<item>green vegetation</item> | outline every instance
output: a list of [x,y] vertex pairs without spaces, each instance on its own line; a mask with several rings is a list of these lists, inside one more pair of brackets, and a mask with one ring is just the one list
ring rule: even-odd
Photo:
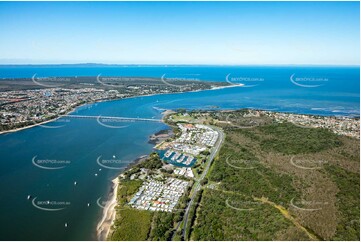
[[318,128],[308,128],[300,127],[290,123],[273,123],[250,129],[241,129],[234,127],[228,127],[224,129],[227,131],[239,135],[251,140],[252,142],[256,142],[262,151],[269,152],[277,152],[290,155],[320,152],[320,151],[332,148],[342,146],[339,136],[326,129]]
[[145,211],[133,209],[125,209],[120,212],[120,216],[115,220],[114,225],[115,229],[110,238],[110,240],[125,241],[141,241],[147,239],[151,224],[152,217],[152,213]]
[[167,241],[171,240],[172,235],[174,231],[173,226],[174,228],[174,219],[176,215],[173,213],[160,212],[156,212],[153,217],[152,226],[151,232],[150,233],[149,240],[156,241]]
[[157,153],[154,152],[149,155],[149,156],[146,160],[140,163],[135,165],[129,170],[124,173],[125,177],[125,179],[130,179],[130,177],[134,174],[139,172],[141,168],[143,168],[151,170],[155,169],[159,169],[162,167],[163,163]]
[[124,174],[124,179],[121,180],[119,185],[117,198],[118,204],[116,208],[117,212],[117,216],[114,223],[113,232],[108,239],[113,240],[149,240],[160,241],[170,240],[175,232],[175,225],[183,219],[184,211],[189,201],[189,194],[191,187],[189,187],[185,194],[181,197],[174,213],[144,211],[131,208],[127,204],[133,196],[143,184],[143,180],[136,179],[130,180],[130,176],[139,172],[141,168],[149,169],[152,173],[158,169],[160,170],[162,163],[157,153],[152,153],[149,158],[135,166]]
[[[264,137],[261,142],[262,148],[267,151],[274,151],[286,154],[291,154],[310,153],[317,152],[334,147],[340,146],[341,143],[337,135],[328,130],[319,128],[304,128],[296,126],[290,123],[283,123],[281,124],[273,124],[260,127],[259,130],[263,133]],[[271,136],[269,138],[266,136]]]
[[193,230],[193,226],[195,221],[196,216],[196,212],[202,197],[203,189],[199,190],[201,191],[198,191],[194,199],[194,201],[191,207],[190,206],[189,215],[189,223],[187,224],[186,231],[186,236],[185,240],[189,240],[190,238],[190,236]]
[[[203,193],[200,208],[197,214],[197,218],[192,235],[192,240],[235,240],[239,241],[246,240],[277,240],[277,232],[284,231],[289,227],[293,225],[288,221],[279,213],[273,207],[261,204],[254,203],[252,199],[239,195],[234,195],[224,192],[206,189]],[[234,208],[252,209],[254,210],[238,210]],[[227,203],[228,202],[232,207],[228,206]]]
[[209,150],[205,150],[200,153],[205,156],[206,156],[210,155],[210,151]]
[[[359,140],[337,135],[328,130],[319,128],[304,128],[288,123],[277,123],[257,117],[257,121],[261,126],[244,129],[234,126],[243,122],[236,111],[232,118],[232,126],[219,122],[226,134],[225,141],[208,174],[208,184],[203,187],[204,191],[199,203],[191,215],[192,226],[185,229],[191,233],[187,240],[308,240],[316,238],[323,240],[359,240],[359,187],[360,183],[358,167],[359,161]],[[314,211],[305,211],[296,209],[290,205],[291,199],[307,201],[326,201],[337,206],[327,206],[320,210]],[[290,159],[294,154],[306,161],[314,162],[322,160],[327,164],[323,168],[312,170],[300,169],[291,164]],[[230,113],[209,114],[218,120],[224,121]],[[332,219],[333,215],[337,216],[337,220]]]
[[[270,201],[287,206],[290,200],[294,197],[301,196],[293,186],[293,180],[291,176],[286,174],[278,173],[265,166],[249,148],[240,144],[238,139],[229,134],[240,135],[236,132],[230,130],[227,134],[226,140],[219,154],[211,168],[208,178],[212,183],[220,183],[219,190],[214,190],[206,189],[204,191],[191,234],[191,239],[196,240],[269,240],[276,239],[276,233],[284,234],[288,230],[294,228],[293,224],[289,221],[272,206],[260,204],[260,202],[255,202],[253,198],[267,197]],[[307,239],[306,235],[301,233],[298,238]]]
[[255,156],[242,146],[238,146],[238,148],[233,148],[234,143],[228,138],[226,138],[226,142],[222,148],[218,157],[212,167],[209,179],[214,182],[221,182],[221,189],[228,191],[234,191],[241,192],[251,197],[268,197],[271,201],[282,204],[288,204],[293,197],[299,197],[298,193],[292,185],[293,181],[292,177],[290,175],[278,173],[264,166]]
[[[182,229],[175,230],[176,226],[183,221],[184,212],[189,200],[190,188],[182,198],[175,213],[153,212],[135,213],[136,219],[126,212],[121,220],[117,220],[117,233],[114,233],[112,239],[143,240],[306,240],[314,239],[327,240],[360,240],[359,201],[360,187],[359,170],[359,141],[351,138],[336,135],[326,129],[316,128],[304,128],[288,123],[275,123],[268,119],[257,118],[257,123],[262,126],[245,129],[229,125],[225,122],[219,122],[228,117],[230,113],[212,112],[193,112],[189,116],[207,121],[214,118],[218,120],[218,124],[223,126],[226,138],[206,177],[199,183],[203,186],[196,196],[194,202],[190,208],[187,224],[185,230],[186,238],[182,238]],[[119,192],[120,200],[125,204],[130,194],[135,193],[140,184],[128,178],[142,168],[151,169],[159,169],[163,164],[156,153],[145,161],[135,166],[126,174],[127,188]],[[331,205],[315,211],[298,209],[290,205],[293,199],[297,201],[324,201]],[[309,170],[294,166],[289,160],[296,155],[312,165],[322,159],[323,163],[317,163],[318,168]],[[241,124],[252,119],[240,120],[237,115],[243,115],[242,111],[232,113],[232,124]],[[199,162],[192,168],[197,178],[204,169],[204,162]],[[134,223],[135,227],[122,226],[119,221]],[[204,153],[197,158],[202,161]],[[172,176],[163,171],[163,176]],[[129,233],[136,233],[133,238]],[[129,207],[124,211],[131,211]],[[180,118],[184,115],[177,114]],[[138,226],[144,226],[140,230]]]
[[[153,218],[152,225],[151,234],[150,232],[149,240],[156,241],[162,240],[163,241],[167,241],[171,240],[174,233],[176,233],[175,228],[174,228],[176,224],[182,221],[186,207],[189,201],[189,196],[191,185],[186,193],[181,197],[174,213],[156,212]],[[177,236],[175,234],[175,239]]]
[[139,188],[141,187],[142,183],[142,181],[140,180],[122,180],[120,183],[118,190],[117,197],[118,204],[123,207],[128,201],[132,195],[136,193]]
[[110,240],[146,240],[148,236],[151,224],[152,214],[151,212],[138,210],[127,207],[126,204],[134,193],[137,191],[142,184],[142,181],[138,180],[122,180],[119,186],[118,191],[118,205],[116,208],[117,212],[117,216],[114,222],[113,228],[113,232],[110,236]]
[[206,159],[208,158],[204,157],[199,157],[201,158],[198,158],[196,163],[195,164],[192,168],[192,170],[196,178],[197,180],[201,174],[202,174],[205,168],[206,164]]
[[161,168],[163,164],[158,154],[154,152],[153,152],[146,161],[139,164],[139,167],[147,169],[159,169]]
[[360,211],[360,179],[359,174],[347,171],[339,167],[331,165],[326,165],[326,171],[330,174],[332,179],[336,183],[339,190],[337,194],[337,198],[338,200],[336,204],[339,209],[341,213],[340,220],[341,220],[338,224],[336,233],[333,240],[360,240],[360,221],[359,217]]

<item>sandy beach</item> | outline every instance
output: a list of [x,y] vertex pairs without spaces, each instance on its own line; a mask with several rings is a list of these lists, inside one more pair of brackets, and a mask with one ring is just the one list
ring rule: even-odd
[[105,241],[108,237],[111,231],[111,227],[115,218],[116,214],[116,212],[115,208],[117,205],[117,193],[119,184],[119,180],[118,177],[112,180],[113,186],[113,190],[111,195],[111,199],[107,202],[103,210],[103,214],[102,218],[98,224],[97,227],[97,236],[98,240]]
[[[109,235],[112,231],[112,226],[116,217],[116,212],[115,208],[117,205],[117,196],[119,184],[119,177],[121,174],[119,176],[112,180],[113,185],[112,190],[112,191],[109,196],[111,197],[110,199],[103,208],[103,213],[102,217],[97,226],[97,236],[98,240],[103,241],[107,240],[107,239]],[[175,112],[171,110],[164,110],[166,111],[162,112],[163,118],[167,115]],[[141,161],[146,157],[148,157],[148,155],[144,155],[135,160],[134,164],[136,164],[140,161]]]
[[[52,119],[46,120],[42,122],[31,125],[18,128],[9,130],[0,131],[0,135],[3,134],[15,132],[31,128],[38,126],[44,125],[44,124],[52,122],[57,120],[61,118],[63,118],[61,117],[65,115],[60,115],[59,116]],[[79,108],[83,106],[88,104],[82,104],[73,108],[65,114],[66,115],[67,115],[73,112],[78,108]]]
[[[45,124],[51,122],[55,121],[60,118],[62,117],[60,116],[53,119],[47,120],[43,122],[15,129],[10,130],[0,131],[0,135],[3,134],[15,132],[31,128]],[[143,95],[129,97],[117,99],[109,100],[103,101],[105,100],[93,102],[95,103],[102,102],[106,102],[119,100],[128,99],[134,98],[151,96],[169,94],[173,94],[188,93],[186,92],[176,92],[172,93],[158,93]],[[236,87],[231,85],[232,86],[227,86],[213,87],[209,89],[200,90],[188,91],[189,92],[196,92],[214,90],[221,89],[225,88]],[[67,112],[67,114],[68,114],[75,111],[78,108],[82,106],[87,105],[94,104],[92,103],[86,103],[73,108],[71,111]]]
[[56,118],[44,121],[43,122],[31,125],[22,127],[20,128],[12,129],[10,130],[0,131],[0,135],[3,134],[15,132],[31,128],[45,124],[51,122],[55,121],[60,118],[62,117],[56,117]]
[[[112,180],[113,185],[112,187],[112,191],[110,195],[110,199],[105,206],[97,204],[103,208],[103,214],[101,219],[98,223],[96,232],[98,240],[103,241],[107,240],[108,237],[112,231],[112,226],[116,216],[116,212],[115,208],[117,205],[117,193],[119,185],[119,181],[118,177]],[[20,131],[26,129],[32,128],[44,124],[55,121],[63,116],[60,116],[53,119],[47,120],[43,122],[23,127],[11,130],[1,131],[0,135],[2,134]],[[129,97],[120,99],[116,99],[118,100],[136,98],[150,96],[172,94],[187,93],[185,92],[176,92],[172,93],[159,93],[137,96]],[[233,87],[234,86],[223,86],[221,87],[212,87],[211,89],[188,91],[191,92],[197,92],[211,90]],[[164,110],[162,113],[162,118],[163,118],[170,114],[175,112],[172,110]],[[67,114],[73,112],[78,108],[82,106],[91,104],[93,103],[86,103],[88,104],[83,104],[73,108],[71,111],[67,112]],[[98,102],[103,102],[116,101],[114,100],[107,100],[105,101],[103,100]]]

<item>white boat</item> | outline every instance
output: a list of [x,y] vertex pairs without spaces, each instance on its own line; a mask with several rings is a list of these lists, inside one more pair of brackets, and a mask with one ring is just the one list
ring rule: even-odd
[[169,149],[170,150],[166,150],[168,151],[163,155],[167,158],[169,158],[173,153],[173,151]]
[[183,155],[176,161],[179,163],[183,162],[183,161],[185,158],[185,156]]

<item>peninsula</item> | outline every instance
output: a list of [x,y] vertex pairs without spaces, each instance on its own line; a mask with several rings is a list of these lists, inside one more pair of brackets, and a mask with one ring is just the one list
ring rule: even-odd
[[128,98],[138,96],[197,91],[231,86],[227,83],[192,80],[183,80],[161,78],[127,77],[103,77],[99,76],[93,77],[46,77],[38,78],[34,76],[31,78],[11,79],[7,78],[0,80],[0,105],[1,109],[0,114],[0,134],[10,132],[40,124],[54,120],[72,111],[77,107],[81,105],[104,101]]
[[359,151],[359,119],[354,119],[280,113],[258,110],[243,109],[232,111],[190,111],[180,110],[168,114],[164,119],[173,130],[174,137],[163,141],[155,146],[154,152],[145,160],[129,169],[119,177],[119,185],[116,196],[118,205],[114,211],[114,220],[107,233],[110,240],[298,240],[331,240],[335,239],[354,240],[359,239]]

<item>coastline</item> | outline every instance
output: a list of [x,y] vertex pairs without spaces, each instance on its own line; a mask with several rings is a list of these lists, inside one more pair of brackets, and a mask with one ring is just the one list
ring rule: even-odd
[[[81,104],[81,105],[75,107],[70,111],[65,114],[66,115],[67,115],[73,112],[80,107],[97,103],[115,101],[123,100],[142,97],[148,97],[158,95],[168,95],[177,94],[198,92],[205,91],[209,91],[222,89],[238,87],[240,87],[236,85],[229,85],[225,86],[213,86],[213,87],[209,89],[197,90],[182,92],[162,93],[156,93],[143,95],[133,96],[122,98],[117,99],[101,100],[93,102]],[[23,130],[28,129],[45,124],[51,122],[55,121],[63,116],[58,116],[58,117],[38,123],[23,127],[9,130],[0,131],[0,135],[10,133],[17,132]],[[305,114],[303,115],[314,116],[336,117],[340,115],[312,114]],[[275,111],[273,112],[279,113],[286,113],[299,114],[301,113],[285,112],[279,112]],[[342,117],[351,118],[345,115],[341,115],[341,118]],[[268,111],[272,112],[271,110],[266,110],[266,109],[262,111]],[[261,109],[255,108],[257,109],[252,109],[255,110],[263,110]],[[169,111],[171,110],[167,110],[165,111]]]
[[[60,115],[60,116],[38,123],[27,126],[22,127],[14,129],[2,131],[0,131],[0,135],[8,133],[18,132],[19,131],[32,128],[37,126],[41,126],[41,125],[55,121],[61,118],[63,115]],[[84,103],[86,104],[82,104],[73,108],[65,114],[66,116],[67,115],[73,112],[78,108],[93,103]]]
[[117,199],[119,183],[119,178],[120,174],[114,179],[112,181],[113,185],[112,187],[112,191],[110,195],[110,199],[107,203],[105,207],[103,207],[103,214],[101,219],[98,223],[96,231],[98,240],[102,241],[106,241],[109,235],[112,231],[112,226],[116,216],[116,211],[115,207],[117,206]]
[[60,118],[62,117],[60,116],[49,120],[48,120],[38,123],[27,126],[26,126],[19,128],[9,130],[1,131],[0,130],[0,135],[10,133],[17,132],[23,130],[32,128],[38,126],[51,122],[55,121]]
[[[96,228],[97,236],[98,240],[107,240],[108,236],[112,233],[112,226],[114,221],[116,217],[116,213],[117,199],[119,184],[119,176],[130,168],[128,167],[119,174],[116,178],[112,180],[112,189],[108,195],[109,200],[103,208],[103,214],[98,223]],[[117,101],[125,99],[136,98],[159,95],[170,95],[175,94],[196,92],[207,91],[221,89],[225,88],[238,87],[236,86],[225,86],[223,87],[212,87],[211,89],[197,90],[184,92],[162,93],[157,93],[144,95],[134,96],[124,98],[104,100],[97,101],[95,102],[85,103],[75,107],[70,111],[66,114],[73,112],[77,109],[82,106],[89,105],[96,103],[104,102]],[[28,126],[22,127],[17,129],[0,132],[0,135],[7,133],[20,131],[26,129],[35,127],[47,123],[52,122],[62,117],[63,116],[59,116],[59,117],[39,123]],[[165,110],[162,113],[162,120],[169,112],[173,112],[170,110]],[[138,159],[130,164],[134,164]],[[280,112],[275,111],[279,114]],[[252,110],[257,110],[256,108]],[[226,111],[231,111],[230,109]],[[315,116],[320,116],[319,114]]]
[[[112,232],[112,226],[116,217],[117,213],[116,208],[118,200],[117,200],[119,184],[119,178],[123,173],[132,168],[132,166],[144,161],[149,155],[148,153],[147,155],[143,155],[139,157],[132,162],[120,173],[112,181],[113,185],[111,191],[109,195],[110,199],[107,203],[105,207],[103,207],[103,213],[101,218],[97,225],[96,232],[98,241],[106,241]],[[171,110],[165,110],[162,114],[162,119],[169,114],[175,112]],[[158,132],[162,132],[163,130]],[[155,146],[158,144],[157,142]],[[157,134],[152,134],[155,135]]]
[[[234,86],[222,86],[220,87],[213,87],[210,89],[198,90],[183,92],[163,93],[158,93],[143,95],[127,97],[123,98],[106,100],[102,100],[94,102],[89,103],[85,103],[75,107],[71,110],[64,115],[67,115],[73,112],[78,108],[87,105],[89,105],[102,102],[116,101],[128,99],[141,97],[145,97],[159,95],[176,94],[187,93],[205,91],[215,90],[232,87],[236,87]],[[61,116],[38,123],[14,129],[0,131],[0,135],[10,133],[12,133],[28,129],[45,124],[51,122],[55,121],[62,117],[62,114]]]

